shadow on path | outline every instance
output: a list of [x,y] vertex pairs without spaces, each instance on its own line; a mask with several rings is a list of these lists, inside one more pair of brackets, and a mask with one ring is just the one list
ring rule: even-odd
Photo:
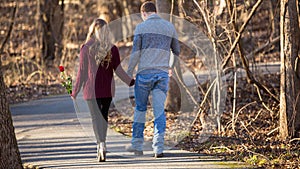
[[107,139],[107,145],[108,153],[106,162],[100,163],[96,161],[96,145],[91,138],[87,137],[78,120],[74,110],[72,100],[67,96],[58,96],[43,99],[22,104],[10,106],[13,117],[16,135],[23,163],[28,163],[44,168],[82,168],[86,169],[91,168],[122,168],[126,169],[143,168],[216,168],[247,168],[237,162],[226,162],[214,157],[207,156],[176,149],[166,150],[164,158],[155,159],[152,152],[151,143],[145,144],[144,156],[135,156],[131,153],[125,151],[125,146],[130,144],[130,138],[124,136],[109,129]]

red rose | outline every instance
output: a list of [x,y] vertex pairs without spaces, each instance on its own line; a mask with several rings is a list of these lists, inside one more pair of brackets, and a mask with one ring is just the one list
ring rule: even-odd
[[60,77],[62,81],[62,83],[61,81],[63,87],[65,87],[69,95],[70,94],[72,93],[72,78],[65,73],[64,70],[65,70],[64,66],[60,66],[58,67],[60,71]]
[[59,68],[60,72],[64,72],[64,67],[63,66],[59,66]]

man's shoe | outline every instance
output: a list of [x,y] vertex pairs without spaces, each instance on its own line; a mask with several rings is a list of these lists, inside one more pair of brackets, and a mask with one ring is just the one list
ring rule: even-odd
[[158,153],[160,154],[155,153],[154,156],[156,158],[160,158],[164,157],[164,154],[162,153]]
[[125,149],[129,152],[134,152],[134,155],[139,156],[143,155],[143,151],[140,151],[135,149],[131,146],[126,146]]
[[134,155],[137,156],[142,156],[143,155],[143,151],[134,151]]

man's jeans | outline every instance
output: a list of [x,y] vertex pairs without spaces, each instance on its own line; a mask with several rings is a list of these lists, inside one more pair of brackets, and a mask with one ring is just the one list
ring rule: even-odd
[[159,154],[163,152],[164,148],[164,137],[166,126],[166,119],[164,109],[164,105],[166,98],[168,87],[168,82],[169,80],[168,73],[163,71],[157,70],[146,70],[147,74],[142,72],[136,75],[135,89],[135,95],[136,105],[134,115],[133,129],[132,140],[132,147],[136,150],[141,151],[143,150],[144,134],[144,130],[146,118],[146,113],[149,94],[152,93],[152,101],[154,117],[154,130],[153,145],[152,145],[154,153]]

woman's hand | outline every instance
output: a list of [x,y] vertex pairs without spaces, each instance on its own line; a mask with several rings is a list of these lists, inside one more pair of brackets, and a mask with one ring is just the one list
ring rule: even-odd
[[133,86],[135,83],[135,79],[132,79],[129,85],[129,87]]

